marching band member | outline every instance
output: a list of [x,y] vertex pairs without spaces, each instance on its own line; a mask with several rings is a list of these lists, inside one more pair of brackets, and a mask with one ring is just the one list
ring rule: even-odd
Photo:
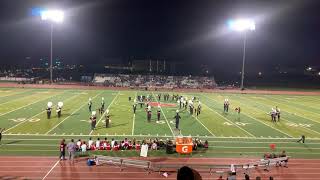
[[104,98],[105,97],[102,97],[101,106],[101,114],[103,114],[104,110],[105,103]]
[[179,122],[181,118],[181,116],[179,116],[179,110],[176,110],[176,114],[174,118],[175,118],[176,128],[177,129],[179,130]]
[[187,109],[188,103],[188,98],[186,96],[184,100],[185,104],[185,109]]
[[136,112],[136,108],[137,104],[135,102],[133,105],[133,111],[134,115]]
[[159,122],[160,121],[160,117],[161,113],[160,105],[158,105],[157,116],[157,122]]
[[51,117],[52,106],[52,102],[48,102],[46,110],[47,112],[47,119],[50,119]]
[[227,99],[225,99],[224,104],[224,112],[228,112],[229,106],[229,100]]
[[199,101],[197,109],[197,114],[196,114],[198,118],[198,115],[200,115],[201,111],[201,102]]
[[270,113],[272,121],[272,122],[276,122],[276,111],[273,107]]
[[57,109],[56,111],[58,115],[58,118],[62,117],[61,116],[62,110],[63,102],[58,102]]
[[148,105],[147,110],[147,119],[149,123],[151,120],[151,115],[152,117],[151,111],[151,107],[152,106]]
[[279,108],[276,106],[275,112],[276,110],[276,115],[278,118],[278,123],[280,120],[280,108]]
[[193,103],[190,99],[189,101],[189,105],[190,115],[193,115],[193,110],[194,108]]
[[238,107],[235,109],[236,113],[237,111],[239,115],[241,111],[240,107]]
[[96,126],[96,111],[92,111],[92,116],[90,117],[91,123],[91,130],[94,130]]
[[105,118],[106,122],[106,128],[108,128],[111,121],[110,118],[110,116],[108,115],[105,116],[106,120]]
[[93,99],[89,98],[88,106],[89,108],[89,112],[93,111],[91,110],[92,106],[92,100]]

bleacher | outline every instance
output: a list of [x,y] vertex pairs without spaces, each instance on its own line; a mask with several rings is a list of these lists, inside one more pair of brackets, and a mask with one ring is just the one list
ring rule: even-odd
[[116,157],[104,156],[99,155],[94,157],[96,165],[105,165],[103,164],[118,166],[122,171],[126,167],[134,167],[146,169],[145,170],[150,173],[152,171],[162,173],[160,172],[176,171],[184,166],[188,166],[198,171],[205,171],[211,174],[215,173],[218,174],[225,174],[232,173],[239,174],[243,173],[250,174],[254,170],[259,170],[260,167],[265,171],[269,171],[272,167],[282,166],[287,167],[287,163],[289,159],[289,156],[270,159],[262,159],[258,161],[250,162],[243,164],[238,164],[236,165],[232,164],[228,165],[204,164],[183,164],[185,163],[177,164],[153,163],[150,161],[146,161],[129,159]]
[[176,76],[154,75],[138,75],[118,74],[95,74],[93,81],[94,84],[99,85],[115,87],[148,87],[171,88],[215,88],[217,85],[213,77],[186,76]]
[[145,169],[149,174],[152,169],[152,166],[151,161],[135,160],[124,158],[115,157],[98,155],[94,157],[96,165],[100,166],[101,165],[108,164],[106,165],[111,165],[119,167],[121,171],[125,168],[128,167],[135,167]]

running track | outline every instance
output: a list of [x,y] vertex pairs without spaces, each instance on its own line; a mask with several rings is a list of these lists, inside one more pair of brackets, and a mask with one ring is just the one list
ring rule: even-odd
[[[169,177],[166,178],[156,172],[152,172],[151,174],[147,174],[144,170],[135,168],[127,168],[120,172],[119,168],[107,165],[101,166],[95,166],[87,167],[85,159],[78,159],[73,165],[68,161],[60,161],[55,157],[32,157],[28,156],[24,157],[5,156],[1,156],[0,161],[0,179],[14,180],[27,179],[71,179],[97,180],[101,179],[128,180],[145,180],[166,179],[176,179],[176,173],[169,173]],[[274,167],[269,173],[262,170],[252,171],[250,175],[251,178],[259,176],[266,180],[269,176],[273,176],[277,180],[317,180],[320,176],[320,160],[304,159],[290,159],[288,166],[288,168],[280,167]],[[258,160],[256,159],[210,158],[150,158],[150,160],[156,163],[177,164],[191,164],[195,163],[208,164],[236,164],[245,163],[252,160]],[[216,174],[211,175],[203,169],[200,173],[203,179],[216,179],[218,175]],[[238,179],[243,179],[243,175],[238,175]]]

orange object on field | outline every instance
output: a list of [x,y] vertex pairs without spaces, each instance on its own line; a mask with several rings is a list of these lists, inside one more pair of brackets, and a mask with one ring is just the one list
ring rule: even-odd
[[271,150],[274,150],[276,148],[276,144],[270,144],[269,146]]
[[177,137],[176,140],[176,150],[178,153],[185,154],[192,153],[193,146],[192,139],[191,137]]

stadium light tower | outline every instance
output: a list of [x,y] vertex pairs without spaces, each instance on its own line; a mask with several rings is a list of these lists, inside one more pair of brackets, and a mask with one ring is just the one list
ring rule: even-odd
[[53,82],[52,78],[53,68],[52,64],[53,52],[52,42],[53,34],[53,24],[56,23],[62,23],[64,19],[64,12],[60,10],[45,10],[40,13],[41,17],[41,19],[45,21],[49,21],[50,23],[51,28],[50,39],[50,81],[51,85]]
[[242,65],[241,80],[241,84],[240,89],[243,90],[244,88],[243,84],[244,82],[244,69],[245,65],[246,49],[246,44],[247,32],[250,31],[254,31],[255,29],[255,23],[253,20],[249,19],[238,19],[234,20],[230,20],[228,23],[229,28],[234,31],[243,32],[244,36],[243,49],[243,56]]

